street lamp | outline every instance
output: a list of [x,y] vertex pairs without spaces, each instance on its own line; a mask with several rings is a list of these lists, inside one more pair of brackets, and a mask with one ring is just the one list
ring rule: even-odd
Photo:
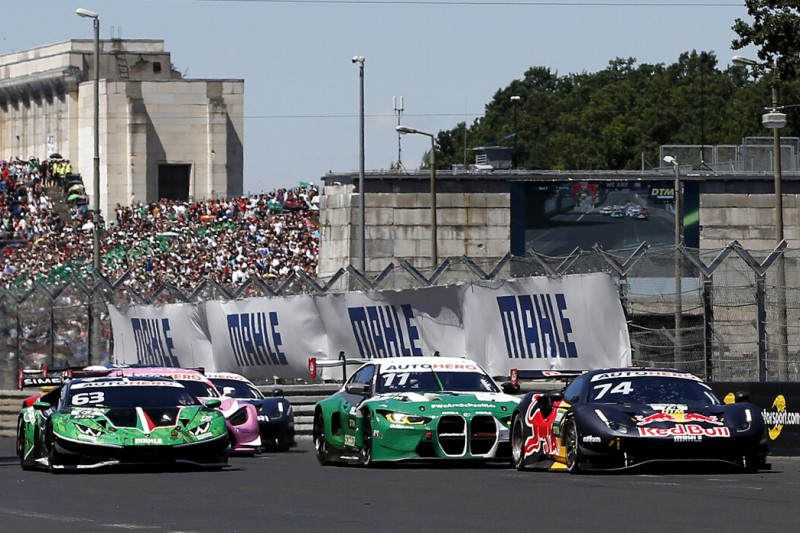
[[99,231],[100,223],[100,170],[99,147],[99,29],[100,25],[98,13],[82,8],[78,8],[75,13],[80,17],[93,19],[94,35],[94,74],[93,135],[94,139],[93,166],[94,207],[93,218],[93,270],[97,275],[101,272]]
[[430,165],[430,184],[431,222],[431,253],[434,270],[438,267],[437,229],[436,180],[436,151],[434,135],[420,130],[398,125],[395,130],[401,134],[417,134],[427,136],[431,138]]
[[360,265],[362,274],[366,272],[365,243],[365,197],[364,184],[365,148],[364,142],[365,136],[364,115],[364,72],[365,56],[356,56],[352,57],[352,62],[359,65],[360,89],[360,110],[359,117],[360,121],[359,142],[359,237],[358,242]]
[[509,96],[513,106],[513,117],[514,137],[512,155],[512,168],[515,169],[517,168],[517,145],[518,141],[517,122],[517,110],[520,99],[521,101],[521,96],[516,95]]
[[[780,112],[777,73],[773,73],[776,78],[772,84],[771,92],[772,106],[762,116],[762,126],[773,131],[773,163],[775,203],[775,234],[776,246],[780,245],[784,239],[783,207],[782,192],[782,171],[780,129],[786,126],[787,121],[784,113]],[[787,350],[788,344],[786,296],[785,292],[786,280],[784,257],[782,253],[777,262],[778,306],[778,325],[779,329],[778,340],[778,376],[780,380],[785,381],[788,375],[788,357]],[[734,56],[731,61],[734,65],[746,67],[762,67],[765,66],[752,59],[741,56]],[[759,377],[762,381],[766,379],[766,364],[760,364]]]
[[675,276],[676,298],[675,325],[675,358],[676,362],[682,361],[681,333],[682,319],[682,278],[680,252],[682,222],[681,203],[681,185],[678,161],[672,156],[667,155],[663,158],[664,162],[673,166],[674,174],[674,213],[675,217],[674,230],[675,260]]

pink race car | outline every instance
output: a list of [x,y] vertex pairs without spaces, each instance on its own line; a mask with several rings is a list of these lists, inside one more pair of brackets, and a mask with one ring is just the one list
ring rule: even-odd
[[222,395],[212,382],[199,370],[168,367],[124,367],[110,369],[108,376],[113,377],[148,376],[156,376],[172,378],[182,384],[202,402],[212,398],[217,398],[222,401],[219,410],[224,414],[228,428],[233,438],[230,453],[253,454],[261,451],[261,441],[256,406]]

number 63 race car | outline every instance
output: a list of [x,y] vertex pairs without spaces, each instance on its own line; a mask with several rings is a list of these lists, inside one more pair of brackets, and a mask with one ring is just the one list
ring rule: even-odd
[[699,378],[687,372],[670,369],[640,368],[622,368],[589,371],[578,376],[561,391],[548,393],[528,393],[514,412],[511,431],[512,463],[519,471],[529,466],[556,470],[563,469],[573,473],[595,469],[618,470],[652,462],[690,460],[729,463],[750,472],[768,468],[765,424],[759,407],[745,401],[727,405]]
[[375,360],[362,365],[338,392],[316,404],[314,413],[313,436],[316,455],[322,465],[336,460],[370,466],[374,462],[416,459],[490,459],[510,456],[508,443],[511,414],[519,399],[505,393],[477,363],[466,359],[446,357],[402,357]]
[[169,464],[188,463],[202,466],[221,467],[227,464],[229,440],[225,417],[215,408],[220,402],[217,398],[205,406],[180,384],[170,379],[156,378],[103,378],[74,379],[43,395],[34,404],[20,411],[17,433],[17,451],[22,469],[41,468],[57,471],[93,468],[123,464]]

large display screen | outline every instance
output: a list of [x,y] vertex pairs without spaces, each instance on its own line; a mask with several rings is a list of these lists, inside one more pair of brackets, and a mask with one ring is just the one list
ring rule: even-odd
[[[577,247],[588,251],[597,243],[607,250],[619,250],[635,248],[645,241],[652,246],[674,245],[675,239],[674,181],[570,181],[555,182],[519,182],[512,187],[511,211],[512,225],[512,252],[516,255],[523,255],[532,250],[548,256],[567,256]],[[684,245],[697,248],[698,221],[697,212],[698,198],[696,182],[684,182],[682,200],[683,223],[681,229]]]

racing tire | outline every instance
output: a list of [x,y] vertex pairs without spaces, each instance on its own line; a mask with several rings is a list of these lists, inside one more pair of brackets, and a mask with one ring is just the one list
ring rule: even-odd
[[328,447],[328,443],[325,436],[325,430],[324,417],[321,411],[314,416],[312,436],[315,454],[319,464],[324,466],[331,463],[331,455]]
[[524,428],[522,416],[515,416],[513,420],[512,419],[510,440],[511,452],[511,464],[516,470],[521,471],[526,469],[524,458]]
[[576,423],[574,419],[570,419],[567,423],[564,436],[565,449],[565,460],[568,472],[572,474],[577,474],[581,473],[581,468],[580,464],[584,461],[580,450],[578,433]]
[[24,422],[21,420],[19,420],[17,428],[16,450],[19,460],[20,466],[22,470],[30,470],[33,468],[26,464],[24,459],[25,449],[25,439],[26,441]]
[[365,413],[363,419],[362,430],[362,445],[359,454],[359,461],[361,465],[368,468],[374,465],[372,455],[372,432],[371,421],[369,413]]
[[63,469],[59,469],[55,468],[55,465],[62,465],[65,463],[63,455],[55,449],[55,439],[50,428],[47,433],[47,440],[48,468],[49,472],[57,474],[63,472]]

